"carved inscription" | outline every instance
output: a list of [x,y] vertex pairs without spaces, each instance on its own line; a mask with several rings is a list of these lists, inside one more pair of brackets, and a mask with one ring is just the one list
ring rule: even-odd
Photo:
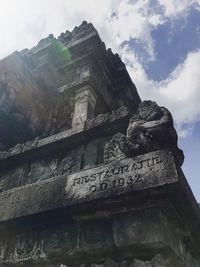
[[[67,182],[66,191],[72,198],[79,199],[87,197],[89,199],[98,197],[103,194],[104,196],[126,192],[146,189],[147,188],[153,187],[168,183],[177,179],[177,176],[172,156],[170,152],[166,151],[162,151],[158,152],[153,152],[133,158],[126,159],[92,169],[71,175],[68,177]],[[169,163],[171,172],[170,174],[169,170]]]
[[[129,165],[127,164],[121,165],[117,165],[110,169],[104,171],[104,170],[84,176],[76,178],[74,180],[73,186],[77,186],[85,184],[99,180],[97,181],[101,182],[99,184],[99,190],[102,191],[108,189],[108,181],[110,177],[115,176],[117,178],[113,180],[111,189],[114,189],[118,187],[122,187],[126,185],[131,184],[142,182],[143,178],[141,174],[137,173],[137,170],[139,170],[153,166],[157,164],[163,163],[162,162],[159,156],[155,156],[157,157],[152,157],[147,159],[136,162],[130,163]],[[96,192],[98,189],[96,185],[91,185],[89,189],[91,191]],[[122,175],[126,175],[129,174],[128,176],[126,180]]]

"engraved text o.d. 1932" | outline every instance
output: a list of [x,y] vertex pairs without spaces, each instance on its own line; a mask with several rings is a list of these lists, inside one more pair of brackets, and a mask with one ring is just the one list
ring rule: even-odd
[[171,153],[167,151],[162,151],[162,153],[154,152],[149,153],[132,158],[127,159],[113,162],[110,164],[103,165],[96,168],[85,170],[81,172],[68,176],[66,180],[66,192],[72,199],[97,198],[103,194],[103,196],[118,194],[125,192],[140,190],[159,185],[169,182],[165,179],[171,180],[176,179],[176,173],[169,174],[169,173],[165,165],[171,163],[173,167],[173,159]]

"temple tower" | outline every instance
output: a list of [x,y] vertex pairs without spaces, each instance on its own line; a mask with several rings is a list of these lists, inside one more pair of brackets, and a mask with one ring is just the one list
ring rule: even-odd
[[16,52],[0,61],[0,267],[8,266],[41,267],[153,267],[164,266],[196,267],[200,266],[200,213],[199,208],[181,169],[184,158],[183,153],[177,146],[177,135],[173,125],[173,118],[167,109],[150,100],[142,101],[119,55],[106,48],[92,24],[84,21],[80,26],[61,34],[57,39],[52,35],[40,41],[36,47]]

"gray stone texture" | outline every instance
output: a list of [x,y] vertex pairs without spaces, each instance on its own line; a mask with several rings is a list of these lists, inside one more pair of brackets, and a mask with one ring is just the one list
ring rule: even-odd
[[173,125],[173,120],[169,111],[150,100],[141,102],[135,86],[131,80],[124,64],[118,55],[107,49],[92,24],[84,21],[81,25],[60,35],[57,39],[52,35],[40,41],[37,46],[15,53],[0,61],[0,267],[196,267],[200,266],[200,215],[199,208],[181,169],[184,157],[177,145],[177,135]]

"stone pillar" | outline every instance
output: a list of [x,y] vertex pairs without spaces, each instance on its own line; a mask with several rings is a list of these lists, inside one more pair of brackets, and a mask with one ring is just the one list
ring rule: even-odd
[[90,88],[92,87],[86,86],[88,87],[84,87],[76,91],[75,102],[74,114],[72,122],[72,127],[77,127],[75,126],[83,125],[86,120],[91,118],[94,116],[94,112],[96,103],[96,95],[92,89]]

